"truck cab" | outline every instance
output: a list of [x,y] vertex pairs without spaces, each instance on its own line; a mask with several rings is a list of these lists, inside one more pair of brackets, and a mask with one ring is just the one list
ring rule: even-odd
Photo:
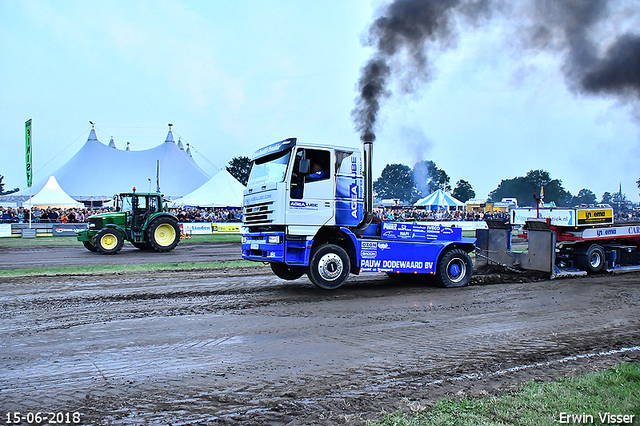
[[461,229],[454,230],[424,225],[400,224],[371,225],[372,213],[370,155],[366,145],[364,158],[359,149],[353,147],[301,143],[295,138],[289,138],[257,150],[251,158],[253,165],[243,197],[243,220],[242,255],[244,259],[267,262],[278,277],[289,280],[299,278],[306,273],[310,280],[320,288],[333,289],[341,286],[350,273],[371,272],[436,274],[437,259],[445,248],[456,249],[455,266],[450,268],[451,279],[445,280],[448,286],[465,285],[470,278],[472,265],[467,253],[474,249],[474,240],[461,238]]

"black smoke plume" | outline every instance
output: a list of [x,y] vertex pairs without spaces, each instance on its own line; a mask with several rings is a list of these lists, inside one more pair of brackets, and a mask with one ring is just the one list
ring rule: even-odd
[[[604,22],[615,28],[618,17],[612,17],[612,6],[629,4],[623,0],[524,0],[520,3],[500,0],[395,0],[386,7],[370,26],[365,44],[375,49],[372,57],[362,68],[358,85],[359,93],[351,114],[362,140],[374,140],[378,115],[382,102],[391,95],[390,85],[392,80],[399,84],[403,92],[414,93],[421,83],[428,82],[432,77],[429,51],[437,46],[443,49],[453,47],[457,38],[460,19],[470,22],[476,27],[489,23],[493,17],[500,16],[516,24],[524,54],[534,51],[555,51],[564,56],[563,72],[569,89],[578,93],[640,99],[640,35],[630,33],[614,34],[612,43],[603,52],[599,42],[598,25]],[[630,6],[624,19],[637,19],[640,11]],[[514,4],[524,5],[517,8]]]

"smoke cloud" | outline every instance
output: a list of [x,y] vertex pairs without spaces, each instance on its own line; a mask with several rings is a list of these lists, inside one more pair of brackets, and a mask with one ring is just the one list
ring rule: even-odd
[[[429,60],[432,48],[448,49],[454,47],[458,36],[460,20],[470,22],[476,27],[490,23],[496,15],[515,23],[525,53],[535,51],[550,51],[562,54],[564,59],[562,69],[568,88],[576,93],[603,96],[614,96],[620,99],[640,99],[640,35],[627,32],[608,36],[613,41],[603,50],[599,43],[603,23],[616,28],[611,7],[624,5],[624,0],[526,0],[523,7],[512,7],[499,0],[395,0],[382,10],[370,26],[365,44],[375,49],[373,55],[362,68],[358,86],[359,93],[351,114],[356,128],[363,140],[374,140],[378,115],[383,101],[391,95],[390,82],[396,82],[404,93],[415,93],[421,85],[432,79],[432,65]],[[625,19],[636,20],[636,29],[640,12],[632,7],[626,10]]]

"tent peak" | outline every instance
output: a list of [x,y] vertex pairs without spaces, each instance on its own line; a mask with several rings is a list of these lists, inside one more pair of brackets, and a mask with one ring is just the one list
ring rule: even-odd
[[112,149],[116,149],[116,147],[113,136],[112,135],[109,143],[109,147],[114,148]]
[[173,138],[172,128],[173,124],[169,123],[169,125],[168,123],[169,129],[165,142],[168,142],[175,143],[174,136]]
[[90,122],[92,126],[92,127],[89,135],[87,141],[94,141],[92,140],[98,141],[97,136],[95,130],[95,125],[91,120]]

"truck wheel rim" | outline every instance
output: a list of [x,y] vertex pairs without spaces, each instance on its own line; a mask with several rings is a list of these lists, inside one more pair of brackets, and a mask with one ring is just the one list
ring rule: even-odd
[[167,224],[160,224],[154,232],[154,237],[156,242],[161,246],[168,246],[175,240],[176,234],[175,229],[171,225]]
[[343,270],[343,263],[341,258],[336,254],[332,253],[328,253],[321,258],[318,264],[318,271],[321,277],[326,281],[333,281],[337,279],[342,274]]
[[447,265],[446,271],[448,276],[449,280],[455,283],[459,282],[463,280],[466,274],[466,266],[464,262],[460,259],[451,259]]
[[595,252],[591,254],[590,259],[590,263],[593,268],[598,268],[601,262],[601,258],[600,253]]
[[101,239],[101,243],[102,247],[108,250],[110,250],[116,247],[117,243],[117,239],[115,235],[111,234],[105,234]]

